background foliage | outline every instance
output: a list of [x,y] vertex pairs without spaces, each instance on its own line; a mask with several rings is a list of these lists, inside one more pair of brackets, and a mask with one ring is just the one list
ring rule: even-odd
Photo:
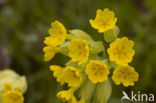
[[119,103],[122,96],[121,91],[124,90],[129,93],[132,90],[136,92],[141,91],[141,93],[152,93],[156,92],[156,71],[155,73],[156,65],[156,13],[156,0],[0,0],[0,69],[10,68],[22,75],[26,75],[28,83],[29,88],[25,96],[25,103],[59,103],[55,95],[57,91],[62,88],[56,82],[48,68],[48,64],[58,64],[62,65],[68,58],[58,55],[49,63],[45,63],[43,60],[43,54],[42,49],[44,45],[43,42],[44,37],[48,35],[48,28],[50,27],[50,23],[56,19],[62,22],[66,26],[68,30],[77,28],[84,30],[90,34],[95,40],[103,40],[102,35],[97,35],[97,31],[91,28],[89,23],[89,19],[95,17],[96,11],[99,8],[109,8],[115,12],[118,19],[118,24],[120,28],[120,36],[126,36],[135,41],[135,47],[136,53],[132,64],[140,75],[139,80],[134,87],[125,88],[121,85],[122,86],[116,86],[113,82],[113,93],[109,103]]

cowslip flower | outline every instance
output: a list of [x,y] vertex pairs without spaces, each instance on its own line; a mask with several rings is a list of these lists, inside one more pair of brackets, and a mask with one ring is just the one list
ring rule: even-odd
[[67,31],[65,27],[60,22],[56,20],[57,21],[52,22],[51,27],[48,32],[49,32],[50,36],[46,37],[44,41],[44,43],[47,45],[43,48],[44,56],[44,60],[47,61],[51,60],[55,55],[58,51],[58,46],[64,43],[65,41],[69,36],[67,33]]
[[67,31],[63,24],[60,22],[56,20],[53,22],[52,21],[51,27],[48,32],[49,32],[50,36],[46,38],[44,42],[46,43],[44,44],[52,44],[56,46],[63,44],[68,36]]
[[68,83],[68,86],[72,87],[76,87],[80,86],[82,79],[80,72],[77,68],[71,66],[67,66],[67,68],[66,66],[63,72],[63,78],[64,82]]
[[24,103],[24,98],[21,92],[13,90],[9,91],[3,94],[2,97],[2,102],[5,103]]
[[62,77],[63,72],[64,68],[61,67],[56,65],[51,65],[50,68],[51,71],[53,71],[53,75],[56,79],[58,83],[59,82],[62,86],[64,83],[64,81]]
[[113,28],[115,25],[117,21],[117,17],[116,19],[114,12],[109,10],[108,8],[103,9],[105,10],[98,9],[96,15],[95,20],[91,19],[90,18],[90,23],[93,28],[98,29],[98,32],[104,32],[109,30]]
[[132,67],[128,65],[129,66],[119,66],[114,70],[112,78],[114,82],[118,85],[122,83],[123,83],[123,85],[127,87],[128,86],[134,86],[134,82],[139,80],[138,79],[139,76],[137,72],[134,71],[136,70]]
[[136,52],[132,49],[134,45],[133,41],[127,39],[129,38],[125,37],[122,37],[124,38],[119,38],[117,39],[113,42],[112,42],[107,50],[107,51],[109,55],[110,61],[115,62],[119,65],[123,65],[124,66],[129,65],[127,64],[131,62],[133,57],[135,53]]
[[72,88],[69,88],[71,89],[61,91],[57,93],[57,97],[63,101],[61,102],[75,103],[85,103],[85,99],[84,98],[79,100],[79,102],[75,96],[74,97],[74,92]]
[[4,85],[3,91],[4,90],[6,92],[12,89],[12,83],[10,82],[6,82]]
[[73,62],[79,61],[78,62],[79,65],[86,62],[88,60],[89,52],[89,47],[87,41],[79,39],[74,39],[76,40],[72,40],[68,47],[69,49],[69,57],[71,57]]
[[24,98],[21,92],[17,90],[12,90],[12,84],[11,83],[8,83],[4,84],[4,93],[2,95],[2,103],[24,103]]
[[52,59],[58,51],[58,48],[56,46],[50,45],[48,46],[47,46],[43,48],[44,56],[44,61],[48,61]]
[[[44,44],[48,45],[57,46],[58,46],[58,41],[62,41],[61,40],[57,40],[58,38],[57,39],[51,36],[47,36],[49,37],[45,37]],[[64,38],[59,38],[62,39]]]
[[88,63],[85,71],[88,76],[88,77],[93,83],[102,82],[106,81],[110,72],[109,71],[109,70],[106,64],[103,64],[98,61],[92,60],[90,60],[89,65]]
[[67,90],[64,90],[57,93],[57,97],[63,101],[64,102],[71,101],[73,98],[73,90],[71,89]]

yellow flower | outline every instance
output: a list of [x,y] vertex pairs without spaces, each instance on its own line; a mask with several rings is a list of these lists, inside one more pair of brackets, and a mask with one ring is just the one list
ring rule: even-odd
[[51,36],[49,36],[45,38],[44,42],[47,46],[48,45],[58,46],[61,40],[61,39],[65,39],[63,38],[55,38]]
[[79,39],[74,39],[76,40],[72,40],[68,47],[69,49],[69,57],[71,57],[73,62],[79,61],[78,62],[79,65],[86,62],[88,60],[89,52],[89,47],[87,41]]
[[128,86],[133,86],[135,81],[138,81],[138,78],[139,76],[137,72],[135,72],[134,68],[128,65],[129,66],[119,66],[114,70],[112,78],[114,82],[118,85],[121,83],[123,83],[123,85],[127,87]]
[[114,61],[115,62],[119,65],[123,65],[124,66],[129,65],[127,64],[131,62],[133,57],[135,53],[136,52],[132,49],[134,44],[133,41],[127,39],[129,38],[125,37],[122,37],[124,38],[119,39],[121,38],[116,39],[115,41],[111,43],[109,49],[108,47],[107,51],[109,55],[110,61]]
[[68,39],[69,35],[68,36],[67,31],[65,27],[60,22],[56,20],[57,21],[54,21],[51,25],[51,27],[48,32],[49,32],[50,36],[46,37],[44,41],[44,42],[47,46],[43,48],[44,53],[45,52],[44,56],[44,60],[47,61],[51,60],[55,55],[58,51],[57,45],[58,46],[64,43],[67,37]]
[[4,92],[2,95],[2,102],[5,103],[24,103],[24,98],[21,92],[16,90],[12,90],[12,83],[11,82],[7,82],[4,84],[3,91],[4,89],[3,93]]
[[50,68],[51,71],[53,71],[53,76],[57,79],[58,83],[59,81],[62,86],[64,83],[64,81],[62,77],[64,67],[63,69],[62,67],[55,65],[51,65]]
[[90,64],[87,64],[86,71],[85,71],[88,76],[88,77],[93,83],[102,82],[106,81],[110,72],[109,71],[109,70],[106,64],[103,64],[98,61],[92,60],[88,63]]
[[49,32],[50,36],[51,37],[47,37],[44,42],[46,43],[44,44],[52,44],[56,46],[59,45],[63,44],[67,37],[68,36],[67,31],[63,24],[56,20],[57,21],[52,22],[51,27],[48,32]]
[[6,92],[10,90],[12,90],[12,83],[8,82],[7,81],[4,85],[3,91],[4,90]]
[[63,101],[64,102],[71,101],[73,97],[73,90],[71,89],[67,90],[64,90],[57,93],[57,97]]
[[21,92],[15,90],[11,90],[9,91],[8,91],[2,94],[2,102],[5,103],[24,103],[24,98]]
[[96,15],[95,20],[91,19],[90,18],[90,23],[93,28],[98,29],[98,32],[104,32],[109,30],[113,28],[115,25],[117,21],[117,17],[116,19],[114,12],[109,10],[110,9],[106,8],[102,11],[101,9],[98,9]]
[[78,69],[74,67],[70,66],[68,66],[64,69],[63,74],[63,76],[64,82],[68,83],[68,86],[72,87],[76,87],[80,86],[82,79],[81,75]]
[[68,86],[73,87],[78,87],[80,85],[82,78],[80,74],[79,70],[71,66],[68,66],[64,68],[61,67],[56,65],[52,65],[51,67],[50,65],[50,70],[53,71],[53,75],[57,80],[57,81],[61,83],[62,86],[65,82],[66,84],[67,82]]
[[58,51],[58,48],[56,46],[50,45],[48,46],[47,46],[43,48],[43,52],[45,53],[44,56],[44,60],[47,61],[51,60],[55,55]]

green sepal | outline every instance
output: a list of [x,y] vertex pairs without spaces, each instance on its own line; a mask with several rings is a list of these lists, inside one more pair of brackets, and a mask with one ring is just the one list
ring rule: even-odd
[[104,33],[104,40],[109,43],[110,42],[114,41],[117,37],[120,31],[118,27],[119,26],[115,26],[114,28],[105,32]]
[[81,30],[77,29],[72,29],[74,30],[69,30],[69,32],[71,35],[71,40],[74,39],[80,39],[88,41],[93,41],[93,40],[89,34]]
[[96,86],[97,85],[93,84],[90,80],[87,80],[82,86],[80,90],[80,97],[85,99],[86,101],[84,102],[89,103],[90,103],[90,101],[91,99]]
[[112,62],[108,59],[102,59],[104,60],[99,60],[100,62],[106,64],[110,70],[111,69],[114,68],[114,70],[117,66],[118,65],[114,62]]
[[59,53],[60,53],[67,56],[69,52],[68,46],[69,44],[69,42],[66,42],[60,46],[59,47]]
[[95,99],[96,102],[97,103],[107,103],[110,97],[112,92],[112,88],[111,84],[109,80],[105,81],[104,83],[100,83],[97,85],[96,92],[96,98],[95,96],[96,100]]
[[110,62],[111,67],[115,69],[117,68],[117,64],[114,62]]
[[93,54],[97,54],[103,51],[104,51],[104,47],[102,42],[101,41],[93,42],[95,41],[90,41],[89,43],[90,49],[90,53]]

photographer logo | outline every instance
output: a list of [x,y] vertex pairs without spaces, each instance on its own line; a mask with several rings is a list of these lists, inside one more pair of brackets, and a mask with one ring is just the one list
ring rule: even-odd
[[122,91],[123,97],[122,96],[121,101],[126,100],[126,101],[135,102],[140,102],[138,103],[147,102],[154,102],[155,100],[154,94],[142,94],[139,90],[138,93],[134,93],[132,90],[129,96],[128,95],[125,91]]

